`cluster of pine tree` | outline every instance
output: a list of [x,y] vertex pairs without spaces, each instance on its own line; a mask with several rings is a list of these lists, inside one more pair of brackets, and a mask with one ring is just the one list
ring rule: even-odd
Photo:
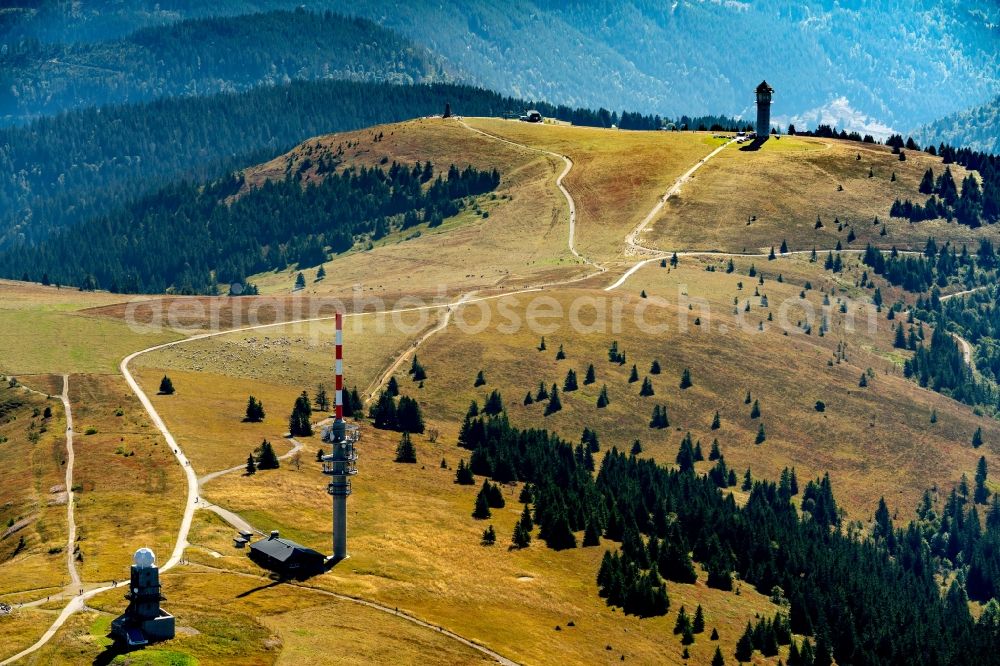
[[855,131],[848,132],[842,129],[838,132],[836,127],[826,124],[818,124],[815,130],[797,130],[794,125],[789,125],[788,132],[789,135],[809,136],[814,137],[839,139],[871,144],[877,144],[876,138],[869,134],[863,136]]
[[61,284],[89,284],[125,293],[148,292],[215,293],[217,283],[244,282],[248,275],[297,263],[323,263],[329,252],[338,253],[351,249],[358,234],[377,240],[402,223],[408,213],[425,220],[442,219],[458,212],[461,198],[490,191],[499,184],[499,172],[449,168],[447,180],[439,176],[426,187],[423,181],[424,167],[392,164],[387,170],[379,167],[351,169],[328,175],[319,183],[304,187],[293,174],[281,181],[270,181],[233,201],[228,200],[243,187],[243,176],[232,175],[202,187],[187,183],[172,186],[126,207],[119,214],[58,233],[37,246],[22,245],[9,252],[9,271],[34,273],[42,271]]
[[972,258],[964,245],[960,253],[949,242],[939,251],[935,243],[932,254],[929,246],[923,255],[900,254],[894,246],[887,254],[874,248],[871,244],[867,245],[862,258],[863,263],[871,268],[876,275],[882,276],[891,284],[915,293],[927,292],[932,286],[945,287],[951,278],[959,274],[959,268],[971,266]]
[[488,479],[484,479],[483,485],[477,495],[475,505],[472,516],[477,519],[486,519],[492,516],[491,509],[505,508],[506,503],[503,497],[502,491],[499,485],[491,483]]
[[[974,228],[982,225],[984,216],[984,195],[977,179],[970,174],[964,177],[960,195],[949,166],[944,171],[936,180],[932,169],[928,168],[920,182],[919,192],[930,195],[923,206],[908,199],[902,201],[897,198],[890,208],[890,216],[907,219],[913,222],[943,218],[950,222],[954,220],[961,224]],[[996,218],[986,218],[991,222],[995,222]]]
[[[966,212],[970,226],[977,226],[981,223],[990,224],[1000,221],[1000,156],[964,148],[958,149],[942,144],[935,150],[929,146],[928,152],[941,156],[944,164],[956,163],[970,170],[978,172],[982,180],[981,188],[976,184],[976,194],[970,198]],[[965,193],[963,184],[963,198]],[[967,177],[964,182],[969,182]]]
[[916,379],[921,386],[926,387],[968,404],[974,405],[978,404],[995,403],[996,399],[995,389],[983,382],[978,381],[966,363],[962,352],[953,338],[939,325],[934,328],[929,347],[920,342],[917,346],[914,356],[904,362],[904,376]]
[[376,401],[371,407],[368,415],[376,428],[407,433],[423,433],[425,428],[420,407],[416,400],[407,396],[400,396],[398,402],[389,391],[381,391]]
[[[917,311],[923,318],[930,318],[949,329],[954,328],[966,340],[976,346],[975,364],[978,371],[995,382],[1000,381],[1000,333],[1000,308],[995,307],[998,291],[997,287],[987,287],[963,296],[942,301],[935,292],[929,298],[918,300]],[[985,274],[982,279],[990,279]]]
[[257,423],[263,421],[266,415],[261,401],[250,395],[246,407],[244,421],[248,422]]
[[[618,558],[629,560],[628,570],[648,577],[655,560],[657,575],[668,580],[692,558],[708,569],[710,586],[732,590],[734,576],[767,595],[780,586],[788,603],[789,624],[793,633],[817,637],[839,663],[908,663],[913,654],[938,654],[939,663],[961,663],[1000,645],[1000,622],[972,620],[959,581],[954,592],[941,597],[935,572],[939,569],[916,524],[897,532],[896,551],[887,558],[884,544],[841,530],[841,518],[828,475],[805,484],[800,509],[789,500],[792,492],[791,470],[782,484],[744,479],[748,499],[741,507],[707,475],[660,466],[654,460],[626,455],[614,448],[605,454],[596,477],[590,474],[567,442],[544,430],[521,430],[511,426],[505,415],[468,417],[462,427],[460,445],[472,451],[470,467],[497,482],[530,481],[536,503],[534,517],[550,547],[574,547],[578,531],[596,533],[623,544]],[[989,580],[995,570],[984,539],[977,567]],[[963,533],[972,533],[971,521],[966,516]],[[974,547],[964,562],[977,560]],[[949,535],[956,533],[949,518]]]
[[651,570],[644,572],[629,558],[606,552],[597,576],[597,582],[600,596],[606,599],[609,606],[621,607],[625,613],[646,617],[665,615],[670,605],[665,585],[657,572],[655,563],[651,565]]
[[759,651],[765,657],[773,657],[779,654],[779,646],[790,645],[792,641],[791,627],[788,617],[778,612],[773,619],[761,618],[753,626],[748,622],[744,633],[737,643],[735,655],[738,662],[752,662],[753,651]]

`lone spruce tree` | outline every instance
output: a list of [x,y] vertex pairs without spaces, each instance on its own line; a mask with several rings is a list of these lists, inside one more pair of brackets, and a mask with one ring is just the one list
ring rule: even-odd
[[313,432],[311,424],[311,415],[312,411],[310,401],[307,393],[304,390],[296,400],[289,421],[289,432],[292,437],[304,437],[311,436]]
[[416,451],[411,439],[409,432],[403,432],[399,444],[397,445],[395,462],[400,463],[408,463],[413,464],[417,462]]
[[317,388],[314,398],[314,404],[317,411],[328,411],[330,408],[330,400],[324,384],[320,383]]
[[683,371],[680,383],[679,385],[681,389],[687,389],[693,385],[689,369],[685,368]]
[[513,532],[511,544],[513,549],[522,549],[528,547],[531,541],[531,534],[530,530],[526,530],[521,522],[515,524]]
[[484,485],[480,490],[476,498],[474,510],[471,516],[476,519],[483,520],[487,519],[491,517],[491,511],[489,505],[488,488]]
[[766,441],[766,434],[763,422],[759,426],[757,434],[755,438],[755,444],[759,445]]
[[263,421],[265,417],[265,412],[262,403],[253,396],[249,396],[246,408],[244,421],[249,422],[258,423]]
[[253,476],[256,472],[256,465],[252,454],[248,456],[246,467],[246,476]]
[[590,364],[587,369],[583,383],[584,385],[588,385],[593,384],[596,380],[595,369],[593,364]]
[[159,388],[159,394],[164,395],[171,395],[175,393],[175,389],[170,378],[165,375],[161,380]]
[[544,412],[545,416],[555,413],[561,410],[562,408],[557,386],[554,383],[551,390],[550,398]]
[[608,397],[606,385],[603,385],[600,392],[596,403],[598,408],[603,408],[607,406],[610,402]]
[[978,504],[986,504],[989,496],[990,492],[986,486],[986,482],[988,474],[987,462],[984,456],[981,456],[977,464],[977,468],[975,476],[974,502]]
[[570,369],[567,373],[564,383],[563,390],[565,392],[569,392],[576,391],[578,387],[577,380],[577,376],[574,370]]
[[279,461],[271,443],[265,439],[261,444],[257,461],[257,467],[259,470],[278,469],[280,465]]

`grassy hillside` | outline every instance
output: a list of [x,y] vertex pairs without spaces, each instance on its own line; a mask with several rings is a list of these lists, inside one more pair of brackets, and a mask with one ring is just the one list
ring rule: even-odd
[[[546,429],[575,444],[586,426],[599,434],[597,461],[615,446],[672,469],[681,439],[689,431],[707,456],[715,439],[733,473],[772,481],[793,466],[800,486],[829,472],[845,533],[869,537],[880,497],[898,528],[919,514],[925,535],[936,534],[951,490],[974,476],[980,455],[992,470],[1000,464],[1000,426],[994,418],[903,377],[903,365],[915,353],[893,344],[909,313],[888,310],[895,299],[916,300],[869,273],[855,254],[844,253],[837,274],[805,255],[730,258],[703,254],[648,262],[612,291],[605,290],[639,259],[622,241],[673,183],[719,144],[702,133],[625,132],[547,125],[538,127],[473,118],[420,120],[316,138],[246,173],[246,185],[233,199],[286,173],[307,185],[330,177],[317,166],[336,156],[335,170],[403,161],[500,168],[501,186],[437,228],[420,224],[329,259],[321,281],[310,266],[301,300],[290,294],[295,270],[260,274],[253,278],[269,296],[256,304],[265,323],[329,314],[334,307],[361,314],[381,306],[424,308],[403,314],[350,316],[345,330],[347,384],[367,393],[391,374],[422,410],[428,431],[414,437],[418,464],[394,463],[399,435],[362,420],[359,467],[349,504],[351,558],[305,585],[375,601],[438,624],[523,663],[706,663],[719,645],[729,663],[746,623],[781,610],[746,574],[731,593],[710,587],[700,563],[694,584],[668,583],[669,613],[643,620],[606,605],[595,580],[604,552],[634,547],[601,537],[598,546],[551,550],[536,531],[530,548],[507,549],[521,510],[519,482],[501,488],[507,504],[484,522],[471,517],[478,487],[454,484],[457,466],[471,454],[456,445],[467,407],[497,389],[515,427]],[[283,455],[293,444],[283,438],[294,397],[331,381],[331,323],[322,321],[235,332],[170,347],[139,358],[134,373],[199,475],[238,468],[203,483],[199,497],[325,553],[330,547],[330,501],[315,458],[318,436],[298,438],[304,448],[276,469],[245,477],[239,468],[264,437]],[[994,232],[939,222],[910,224],[887,220],[886,238],[860,228],[877,210],[913,190],[926,167],[941,168],[937,158],[911,152],[903,163],[884,149],[847,142],[784,137],[753,153],[730,145],[696,172],[644,241],[666,247],[752,249],[781,244],[830,247],[849,232],[834,233],[833,215],[857,224],[855,247],[869,240],[920,248],[931,228],[938,240],[971,241]],[[232,546],[233,528],[200,510],[182,565],[165,576],[165,591],[184,631],[152,658],[257,663],[315,659],[318,628],[306,617],[312,608],[335,610],[367,660],[431,651],[463,664],[479,658],[428,633],[299,587],[262,578],[262,571]],[[80,435],[78,516],[85,578],[122,577],[131,546],[117,536],[122,530],[166,552],[183,506],[179,470],[119,379],[87,374],[70,383]],[[110,296],[10,285],[17,309],[46,311],[45,295],[65,295],[58,308],[93,306],[65,319],[68,332],[94,320],[119,331],[130,309]],[[140,320],[154,322],[159,305],[180,306],[180,321],[197,329],[243,324],[256,307],[252,298],[149,299],[139,310]],[[76,615],[38,659],[93,660],[103,648],[106,615]],[[936,553],[920,565],[942,574],[881,587],[906,594],[934,590],[968,574],[963,553]],[[568,207],[554,180],[565,169],[561,154],[575,163],[564,183],[576,202],[578,248],[609,266],[600,274],[570,253]],[[701,604],[707,621],[685,658],[674,626],[682,604],[688,613]],[[44,617],[14,614],[11,632],[20,646],[45,624]],[[562,408],[546,417],[544,401],[522,404],[541,385],[559,389]],[[259,425],[241,422],[249,394],[262,399],[268,417]],[[791,501],[807,524],[817,520],[816,501],[798,493]],[[739,483],[719,491],[732,507],[755,504]],[[418,383],[405,372],[414,351],[428,375]],[[441,305],[468,291],[483,299],[456,306],[450,316]],[[650,428],[653,405],[667,407],[669,427]],[[764,548],[781,552],[787,532],[765,533]],[[125,605],[111,594],[92,605],[111,614]],[[871,603],[881,623],[896,629],[887,603]],[[815,528],[810,537],[820,549],[840,538]],[[164,374],[173,378],[175,395],[153,395]],[[953,595],[949,613],[960,622],[966,599]],[[499,538],[492,548],[479,543],[489,523]],[[784,649],[754,663],[774,665],[789,658]],[[122,336],[117,351],[153,343]],[[944,289],[955,291],[972,270],[953,276]],[[615,341],[626,362],[610,362],[608,350]],[[927,535],[926,552],[951,542]],[[886,307],[873,306],[873,285],[881,288]],[[916,508],[928,490],[933,516]],[[58,371],[53,360],[32,361],[47,372]],[[930,340],[931,322],[911,325]],[[534,285],[537,290],[505,298],[503,293]],[[580,386],[563,390],[571,368]],[[693,466],[702,475],[715,464],[706,460]],[[655,395],[638,394],[647,377]],[[610,404],[596,407],[603,386]],[[591,363],[596,381],[583,383]],[[30,339],[20,331],[11,345]],[[984,488],[1000,488],[989,475]]]
[[[494,194],[479,198],[476,205],[434,229],[425,224],[387,236],[366,250],[362,245],[327,266],[328,278],[317,283],[310,269],[306,288],[299,293],[310,296],[335,296],[347,299],[386,298],[393,302],[402,295],[430,298],[486,288],[509,289],[532,282],[547,281],[558,275],[583,273],[584,266],[569,252],[566,201],[553,183],[564,167],[559,159],[472,132],[456,120],[424,119],[357,132],[321,137],[245,174],[249,185],[271,178],[282,178],[289,167],[306,183],[316,180],[315,166],[299,171],[306,159],[315,164],[321,157],[339,154],[344,166],[370,166],[393,161],[408,163],[430,160],[439,170],[454,162],[460,169],[470,165],[476,168],[497,167],[501,174],[501,184]],[[296,269],[249,277],[265,293],[286,293],[293,287]]]
[[91,582],[126,579],[131,555],[139,543],[165,555],[172,549],[183,511],[186,491],[183,473],[160,434],[156,431],[142,407],[120,377],[82,375],[70,377],[70,398],[74,408],[76,462],[73,482],[77,486],[76,511],[80,557],[78,568],[83,579]]
[[618,259],[625,250],[623,239],[645,216],[678,177],[723,142],[706,133],[690,132],[637,132],[506,122],[488,119],[473,119],[469,123],[479,129],[516,142],[566,155],[573,160],[574,167],[565,181],[578,206],[576,244],[580,252],[599,261]]
[[[844,248],[863,249],[868,242],[880,247],[922,248],[928,237],[969,245],[973,250],[981,237],[996,238],[996,230],[988,227],[978,229],[938,220],[914,224],[888,215],[894,199],[922,199],[917,189],[926,169],[931,168],[938,174],[943,171],[942,159],[915,151],[905,151],[907,159],[902,162],[885,147],[846,141],[785,136],[765,143],[761,151],[743,151],[733,144],[704,166],[666,206],[661,216],[649,227],[642,240],[647,246],[669,250],[710,250],[728,252],[768,253],[772,245],[777,252],[785,239],[789,250],[832,250],[839,241]],[[968,172],[952,163],[952,173],[959,183]],[[817,229],[817,217],[823,224]]]
[[[346,645],[337,663],[358,665],[390,661],[469,665],[487,663],[478,653],[440,635],[437,631],[337,598],[325,592],[284,585],[276,586],[272,580],[258,575],[234,576],[209,566],[192,566],[170,572],[161,579],[170,599],[168,605],[178,624],[178,637],[173,641],[122,656],[106,637],[113,616],[121,613],[121,590],[110,591],[95,598],[87,611],[72,617],[66,630],[38,653],[37,659],[45,663],[75,662],[118,659],[110,663],[167,664],[186,664],[204,663],[242,665],[298,664],[330,658],[330,628],[336,631],[338,645]],[[223,619],[217,611],[224,606],[227,612]]]
[[130,352],[178,337],[167,330],[132,330],[126,322],[88,315],[84,310],[122,301],[122,296],[99,292],[89,292],[8,281],[0,281],[0,359],[0,371],[10,374],[64,373],[116,373],[119,360]]
[[[679,640],[669,633],[680,605],[705,604],[708,624],[718,628],[724,648],[733,645],[746,621],[759,612],[775,612],[766,598],[745,588],[740,596],[726,595],[700,584],[670,587],[673,612],[668,617],[642,621],[609,611],[596,595],[593,577],[604,549],[590,548],[556,554],[539,543],[524,551],[507,553],[506,546],[518,515],[517,488],[505,489],[509,509],[496,512],[492,520],[500,540],[491,550],[477,544],[484,525],[468,517],[475,489],[452,484],[459,455],[450,436],[433,443],[418,437],[418,466],[403,466],[392,462],[398,435],[365,429],[361,467],[350,502],[351,557],[327,576],[311,580],[309,584],[380,601],[472,637],[514,659],[534,663],[576,662],[611,663],[624,654],[628,660],[666,659],[668,663],[681,663]],[[211,481],[202,492],[209,500],[236,511],[263,530],[278,529],[291,538],[322,550],[329,549],[329,500],[322,490],[324,481],[308,455],[318,443],[306,438],[301,469],[286,464],[276,472],[262,472],[252,478],[230,475]],[[207,400],[225,414],[240,407],[227,383],[214,378],[199,385],[197,396],[175,394],[178,404],[167,412],[169,424],[196,461],[220,446],[199,434],[196,403]],[[231,529],[207,522],[193,538],[189,558],[198,563],[251,573],[257,568],[231,547]],[[700,637],[691,654],[707,656],[714,647],[705,637]],[[260,381],[248,384],[256,392],[266,392]],[[281,506],[296,506],[293,520]],[[439,469],[442,457],[449,463],[449,469]]]
[[83,107],[179,96],[200,96],[224,92],[238,92],[260,85],[272,85],[296,79],[338,79],[408,83],[423,83],[447,78],[439,62],[428,52],[390,31],[365,20],[300,11],[273,12],[232,17],[197,19],[141,30],[120,39],[95,43],[45,44],[28,41],[12,43],[0,57],[4,87],[13,91],[0,105],[0,122],[16,124],[35,117]]
[[[60,401],[31,392],[21,386],[11,387],[5,379],[0,386],[0,600],[10,603],[54,593],[69,581],[66,565],[66,489],[64,485],[65,443],[65,417]],[[52,416],[46,420],[43,413],[46,407],[51,408]]]

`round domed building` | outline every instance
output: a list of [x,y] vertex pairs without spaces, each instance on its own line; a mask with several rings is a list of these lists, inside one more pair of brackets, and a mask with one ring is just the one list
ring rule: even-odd
[[113,637],[131,646],[141,646],[152,642],[170,639],[175,636],[175,618],[161,608],[159,603],[166,599],[161,593],[158,569],[154,552],[148,548],[140,548],[134,554],[131,570],[129,589],[124,598],[130,602],[124,613],[112,622],[111,631]]

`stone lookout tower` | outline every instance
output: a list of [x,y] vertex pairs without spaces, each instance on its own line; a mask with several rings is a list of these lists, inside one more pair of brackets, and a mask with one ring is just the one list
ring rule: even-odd
[[141,646],[151,642],[175,638],[175,624],[174,617],[160,608],[160,603],[164,598],[161,593],[158,569],[153,551],[147,548],[140,548],[134,554],[131,572],[129,590],[125,597],[130,602],[125,613],[114,620],[111,627],[112,635],[131,646]]
[[764,80],[756,88],[757,117],[756,122],[756,133],[759,138],[765,139],[769,136],[770,130],[770,108],[774,89]]

